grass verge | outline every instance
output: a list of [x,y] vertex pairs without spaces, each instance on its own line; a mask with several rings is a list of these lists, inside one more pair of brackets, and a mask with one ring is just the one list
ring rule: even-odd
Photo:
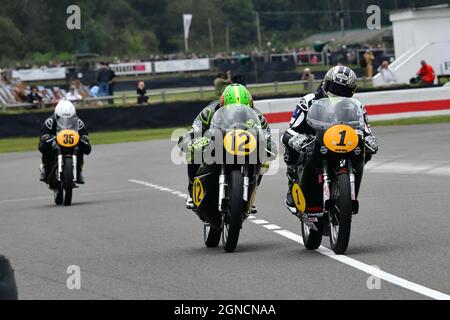
[[[154,140],[169,139],[174,131],[174,128],[167,128],[163,129],[147,129],[141,130],[119,131],[107,132],[91,133],[90,138],[92,145],[98,145],[132,142],[136,142]],[[14,138],[0,139],[0,153],[22,152],[27,151],[37,150],[38,142],[38,137],[34,138]]]
[[[166,128],[164,129],[148,129],[140,130],[120,131],[93,133],[90,135],[91,141],[93,145],[99,145],[143,141],[167,139],[171,137],[174,128]],[[413,125],[435,124],[444,123],[450,123],[450,115],[441,116],[423,117],[402,119],[381,121],[375,121],[371,125],[377,127],[384,126]],[[37,150],[38,140],[37,138],[16,138],[0,139],[0,153],[22,152],[25,151]]]

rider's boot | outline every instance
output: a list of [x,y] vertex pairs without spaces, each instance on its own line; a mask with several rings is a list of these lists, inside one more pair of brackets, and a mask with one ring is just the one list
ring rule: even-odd
[[84,155],[81,153],[80,152],[77,156],[77,170],[76,183],[79,184],[85,184],[85,181],[83,173],[84,161]]
[[192,197],[193,184],[189,178],[188,193],[186,201],[186,208],[190,210],[193,210],[195,207]]
[[299,169],[295,166],[288,165],[287,168],[288,188],[289,188],[287,194],[286,198],[285,205],[290,212],[294,215],[297,215],[297,209],[292,196],[292,188],[296,180],[298,180],[299,174],[298,170],[301,170],[301,168]]
[[45,167],[45,165],[41,163],[40,168],[40,181],[42,182],[46,182],[48,179],[48,170],[46,165]]
[[82,171],[82,167],[78,167],[80,168],[77,168],[77,175],[76,180],[77,184],[85,184],[85,181],[84,176]]

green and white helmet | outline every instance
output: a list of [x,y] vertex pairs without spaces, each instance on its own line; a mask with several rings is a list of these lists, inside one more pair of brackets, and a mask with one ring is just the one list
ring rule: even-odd
[[224,91],[221,98],[220,103],[220,107],[231,105],[244,105],[253,108],[254,106],[252,95],[246,87],[240,84],[232,84],[227,87]]

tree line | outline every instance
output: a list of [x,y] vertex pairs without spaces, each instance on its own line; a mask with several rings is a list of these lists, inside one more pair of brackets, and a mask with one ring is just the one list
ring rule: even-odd
[[[389,23],[388,18],[390,10],[411,7],[416,7],[440,4],[442,0],[272,0],[78,0],[6,0],[0,6],[0,63],[10,65],[17,61],[39,62],[53,59],[58,60],[69,60],[75,52],[91,52],[109,56],[146,58],[151,54],[176,53],[184,50],[182,13],[193,13],[190,37],[190,49],[196,53],[212,53],[225,51],[227,44],[226,30],[228,29],[228,42],[230,50],[240,51],[251,50],[257,46],[257,13],[259,13],[260,29],[263,46],[270,42],[272,46],[281,48],[297,44],[305,37],[312,33],[340,29],[340,21],[337,13],[341,11],[345,13],[345,24],[347,28],[359,28],[365,26],[366,8],[373,4],[379,5],[383,13],[383,24]],[[65,23],[68,18],[67,7],[76,3],[81,9],[81,30],[68,30]]]

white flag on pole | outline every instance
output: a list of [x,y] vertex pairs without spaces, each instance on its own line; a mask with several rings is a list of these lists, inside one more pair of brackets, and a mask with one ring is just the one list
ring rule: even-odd
[[185,14],[183,15],[184,29],[184,34],[186,41],[189,37],[189,32],[192,20],[193,15],[191,14]]

